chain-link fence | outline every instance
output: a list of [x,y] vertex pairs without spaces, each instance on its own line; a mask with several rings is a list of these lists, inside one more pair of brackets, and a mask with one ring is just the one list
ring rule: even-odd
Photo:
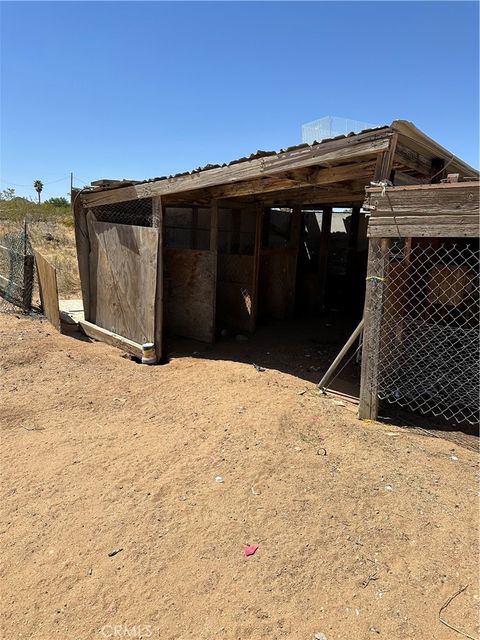
[[[480,316],[479,281],[479,245],[476,239],[439,241],[422,239],[410,241],[395,241],[390,247],[386,256],[377,256],[377,260],[386,260],[385,281],[377,283],[384,288],[382,317],[377,336],[380,347],[378,370],[378,393],[381,400],[424,414],[442,417],[451,422],[477,424],[479,416],[479,320]],[[385,267],[383,263],[376,265],[378,272]]]
[[34,268],[34,259],[32,247],[28,234],[28,229],[26,224],[11,225],[0,234],[0,311],[10,311],[19,307],[26,311],[30,310],[32,302],[32,297],[35,285]]

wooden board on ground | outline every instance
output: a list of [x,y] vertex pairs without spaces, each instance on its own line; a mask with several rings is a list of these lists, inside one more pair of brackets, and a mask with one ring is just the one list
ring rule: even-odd
[[61,331],[61,325],[58,296],[57,280],[56,275],[56,270],[36,249],[34,252],[37,269],[41,302],[43,311],[50,323],[59,331]]
[[155,307],[157,272],[158,236],[157,229],[146,227],[99,222],[87,216],[91,249],[90,254],[90,316],[93,324],[110,332],[121,336],[139,344],[155,340]]
[[167,329],[176,335],[213,343],[214,338],[215,316],[215,266],[216,254],[208,251],[166,248],[164,252],[164,316]]
[[90,322],[80,319],[79,324],[84,333],[91,338],[98,341],[104,342],[125,351],[130,354],[140,358],[142,357],[142,345],[102,328]]

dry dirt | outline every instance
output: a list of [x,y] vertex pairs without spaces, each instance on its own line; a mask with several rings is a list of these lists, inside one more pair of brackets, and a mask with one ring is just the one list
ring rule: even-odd
[[[448,622],[476,639],[479,600],[477,574],[478,492],[476,481],[477,452],[446,438],[384,424],[359,422],[351,410],[317,395],[304,365],[288,368],[295,355],[282,350],[277,364],[268,353],[274,340],[265,332],[249,342],[228,341],[210,348],[183,340],[165,366],[149,367],[136,364],[108,346],[59,335],[44,321],[0,315],[0,420],[2,439],[1,615],[4,639],[79,640],[126,637],[203,640],[312,639],[316,633],[333,639],[454,640],[463,637],[439,622],[439,608],[463,585],[469,586],[448,605],[443,615]],[[295,346],[296,362],[309,355],[306,336]],[[248,544],[258,544],[257,554],[246,558],[241,551]],[[261,355],[265,372],[258,372],[250,362]],[[241,351],[244,362],[228,360]]]

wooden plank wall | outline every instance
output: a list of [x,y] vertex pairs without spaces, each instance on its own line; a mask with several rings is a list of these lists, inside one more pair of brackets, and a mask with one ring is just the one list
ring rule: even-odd
[[391,188],[387,189],[384,196],[379,189],[369,189],[368,203],[371,208],[371,215],[368,228],[369,237],[468,237],[477,237],[480,229],[479,220],[479,183],[458,182],[460,183],[433,185],[419,185]]
[[59,331],[61,331],[61,323],[59,306],[56,270],[38,251],[34,250],[39,286],[42,309],[49,322]]
[[265,316],[269,316],[275,319],[282,319],[286,318],[290,310],[290,301],[294,291],[294,276],[292,279],[292,268],[296,266],[296,260],[291,260],[296,254],[295,249],[269,249],[263,248],[261,254],[260,265],[259,288],[259,314]]
[[99,222],[89,213],[87,217],[91,249],[90,254],[90,308],[91,322],[107,330],[140,344],[155,340],[155,314],[157,271],[158,233],[154,228]]
[[240,255],[218,254],[217,285],[217,326],[221,329],[229,329],[241,331],[251,331],[252,302],[254,294],[253,284],[254,278],[254,255]]
[[71,194],[75,236],[77,257],[82,295],[84,314],[86,321],[90,320],[90,276],[89,263],[90,245],[88,232],[87,213],[80,198],[80,191],[73,189]]
[[164,248],[164,321],[167,330],[176,335],[213,343],[215,328],[215,284],[216,256],[215,252],[186,249]]

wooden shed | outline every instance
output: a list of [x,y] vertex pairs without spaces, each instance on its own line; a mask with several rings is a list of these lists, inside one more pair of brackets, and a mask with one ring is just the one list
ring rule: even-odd
[[353,323],[362,315],[367,264],[367,222],[369,209],[363,209],[366,187],[385,181],[395,185],[439,183],[449,173],[459,174],[461,180],[479,173],[406,121],[395,121],[390,125],[308,145],[304,144],[276,152],[259,152],[223,165],[208,165],[193,172],[139,182],[132,181],[98,180],[91,187],[72,193],[78,257],[85,317],[84,329],[90,336],[118,344],[139,356],[142,342],[153,341],[159,360],[164,354],[164,335],[171,334],[213,342],[220,331],[253,332],[260,317],[289,318],[298,308],[322,311],[329,294],[338,293],[352,308]]

